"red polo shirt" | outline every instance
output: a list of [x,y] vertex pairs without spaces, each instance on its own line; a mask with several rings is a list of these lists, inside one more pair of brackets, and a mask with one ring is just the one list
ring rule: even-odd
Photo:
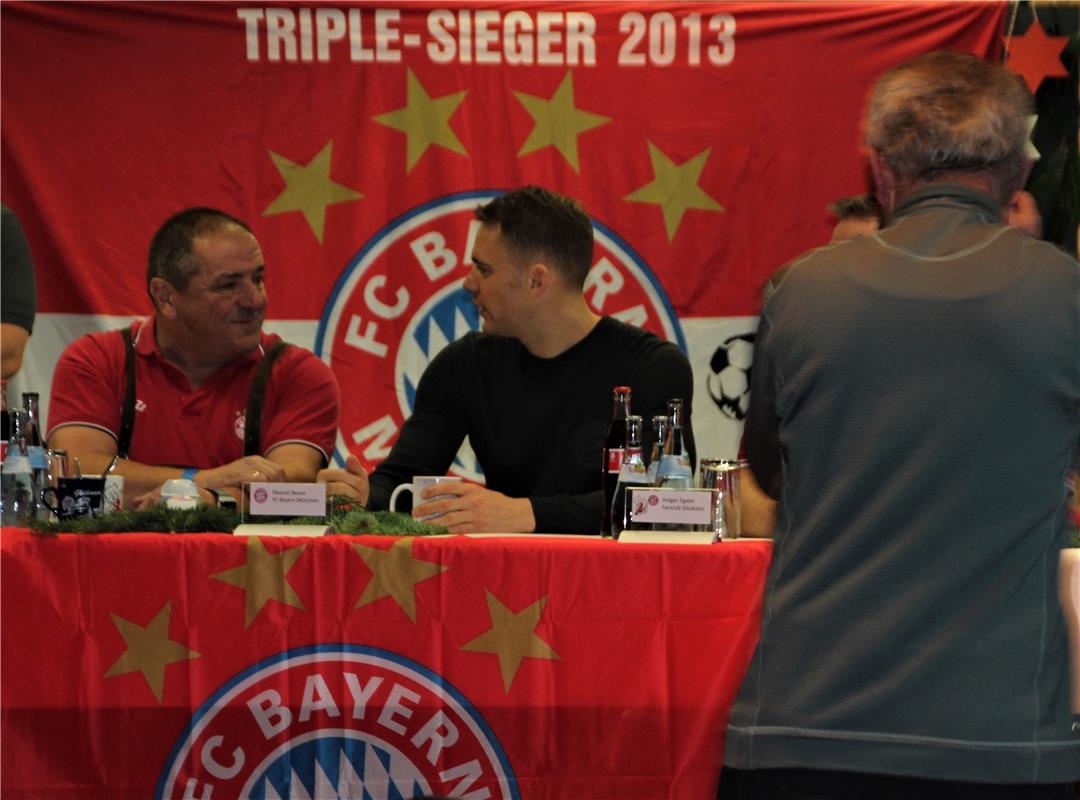
[[[280,337],[263,333],[260,348],[223,366],[198,388],[193,388],[181,371],[163,358],[154,335],[155,318],[132,323],[136,356],[136,409],[134,430],[129,455],[133,461],[150,464],[212,468],[242,458],[245,414],[250,385],[265,350]],[[339,392],[330,368],[305,348],[290,346],[274,365],[265,395],[260,451],[264,455],[282,443],[304,443],[320,451],[325,462],[334,448],[338,418]],[[62,354],[54,373],[49,411],[49,433],[66,425],[97,427],[117,439],[125,387],[125,347],[119,330],[84,335],[70,344]]]

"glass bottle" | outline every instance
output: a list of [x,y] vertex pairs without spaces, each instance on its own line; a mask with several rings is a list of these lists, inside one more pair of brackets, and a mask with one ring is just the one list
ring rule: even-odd
[[619,476],[626,438],[626,421],[630,412],[631,386],[615,386],[613,390],[613,409],[611,421],[604,442],[601,466],[601,483],[603,491],[603,512],[600,531],[602,535],[608,535],[612,529],[612,520],[611,516],[612,502]]
[[669,418],[665,415],[654,415],[652,419],[652,438],[648,464],[648,479],[650,484],[655,485],[657,481],[657,474],[660,461],[663,451],[669,425]]
[[39,394],[35,392],[24,392],[22,396],[26,427],[25,436],[27,443],[27,451],[31,472],[31,494],[36,507],[40,505],[38,500],[41,490],[50,485],[48,477],[49,464],[42,436],[39,407]]
[[626,436],[623,457],[612,502],[610,535],[617,539],[623,530],[629,527],[629,507],[630,495],[628,488],[648,486],[647,470],[643,460],[641,444],[642,418],[636,415],[627,415],[626,420]]
[[2,496],[2,525],[16,525],[25,524],[26,519],[34,517],[37,509],[36,499],[32,494],[32,475],[28,452],[27,425],[26,411],[15,409],[9,413],[10,435],[6,456],[0,477],[0,496]]
[[663,488],[680,490],[693,488],[693,474],[683,435],[684,419],[684,410],[683,399],[673,398],[668,403],[670,425],[665,442],[664,450],[657,473],[657,485]]
[[26,434],[29,446],[33,447],[42,445],[42,441],[40,433],[39,408],[39,394],[35,392],[25,392],[22,394],[23,408],[27,416],[26,420],[27,426]]

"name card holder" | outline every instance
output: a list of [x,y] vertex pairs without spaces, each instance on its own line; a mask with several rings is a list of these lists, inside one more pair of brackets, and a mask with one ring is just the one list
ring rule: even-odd
[[636,543],[695,544],[712,544],[719,540],[713,526],[714,512],[714,491],[710,489],[693,489],[679,490],[651,487],[639,489],[628,489],[631,496],[630,529],[621,532],[618,541]]
[[[326,523],[327,511],[326,484],[317,483],[284,483],[263,482],[244,484],[241,505],[241,524],[234,530],[234,534],[285,537],[309,537],[326,535],[330,529]],[[321,518],[322,522],[313,524],[290,524],[279,521],[283,518]]]

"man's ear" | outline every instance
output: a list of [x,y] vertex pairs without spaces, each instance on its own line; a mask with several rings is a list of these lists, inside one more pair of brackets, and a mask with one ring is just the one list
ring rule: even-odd
[[540,262],[530,265],[527,271],[527,286],[531,293],[539,295],[547,291],[551,284],[553,277],[551,269],[544,262]]
[[174,303],[174,297],[176,290],[168,281],[160,277],[152,277],[149,284],[149,292],[158,313],[170,319],[175,318],[177,313]]

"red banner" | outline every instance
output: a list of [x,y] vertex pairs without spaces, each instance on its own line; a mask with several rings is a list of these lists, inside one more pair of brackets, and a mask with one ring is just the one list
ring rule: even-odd
[[0,776],[5,798],[237,798],[361,797],[395,800],[429,793],[466,798],[711,798],[715,794],[726,716],[757,638],[769,542],[732,542],[711,547],[638,545],[561,537],[390,539],[376,537],[268,540],[227,536],[105,535],[38,539],[10,527],[2,532],[0,688],[3,748]]
[[597,223],[598,248],[586,295],[596,310],[639,323],[684,346],[696,371],[694,419],[703,455],[733,455],[746,392],[741,338],[752,333],[762,286],[775,267],[829,237],[828,201],[867,189],[858,122],[869,83],[885,68],[938,47],[996,55],[1005,6],[997,3],[581,3],[369,5],[338,4],[254,6],[229,3],[3,3],[2,196],[25,224],[38,271],[41,320],[22,380],[45,395],[59,348],[77,332],[116,323],[87,315],[146,315],[145,254],[151,234],[168,215],[187,205],[216,205],[250,222],[267,256],[271,327],[320,353],[339,376],[345,401],[338,455],[351,448],[371,464],[381,459],[411,405],[411,386],[436,349],[477,324],[460,284],[469,250],[471,208],[492,193],[533,181],[580,198]]

